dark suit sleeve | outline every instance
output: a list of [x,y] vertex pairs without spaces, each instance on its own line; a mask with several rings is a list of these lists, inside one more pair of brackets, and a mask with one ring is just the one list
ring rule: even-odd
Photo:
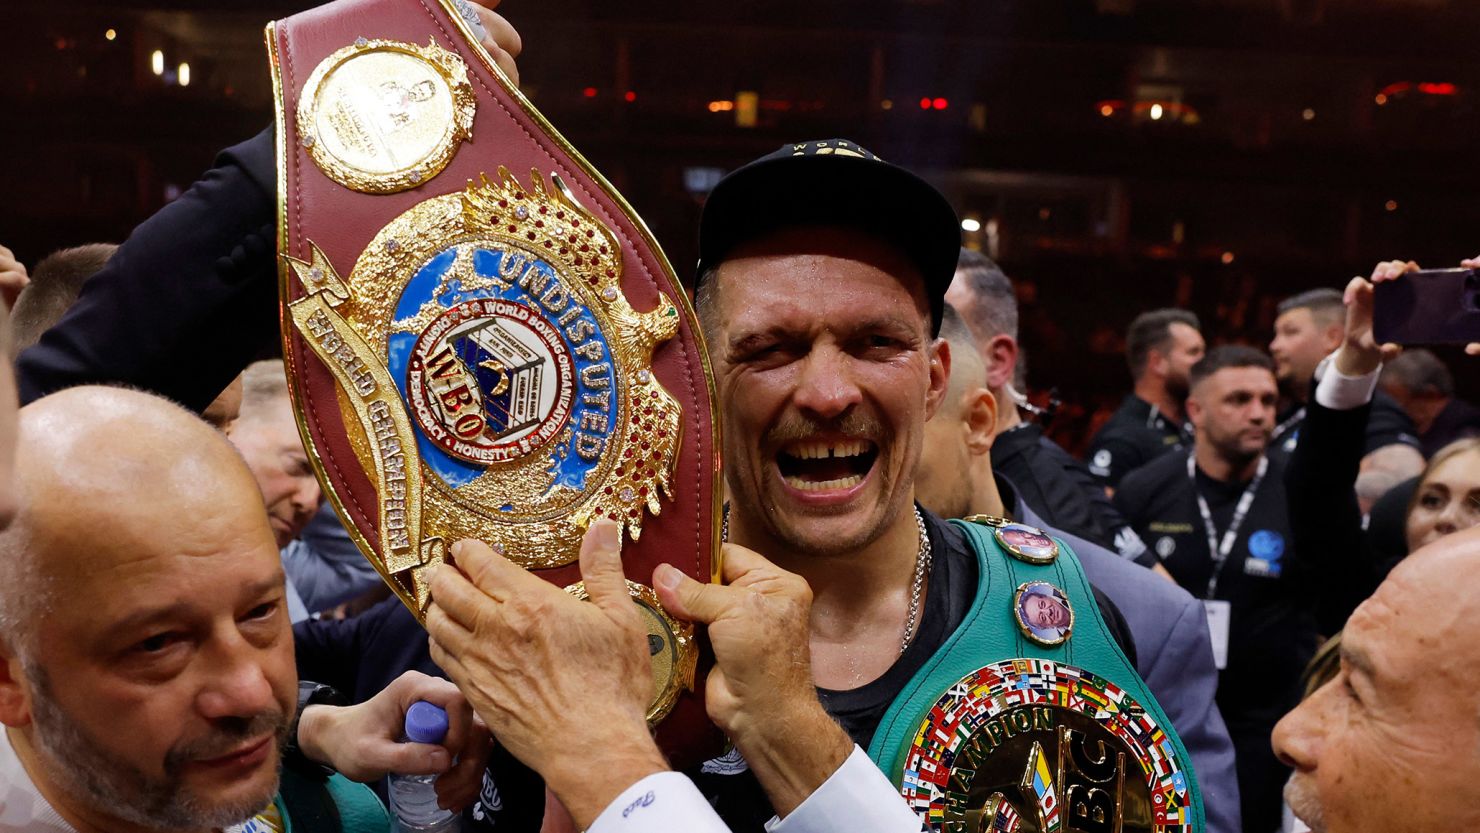
[[1125,558],[1135,559],[1146,553],[1146,547],[1134,529],[1096,481],[1086,467],[1064,452],[1062,462],[1063,478],[1074,486],[1077,494],[1082,501],[1096,535],[1082,535],[1098,542]]
[[360,616],[341,620],[306,620],[293,625],[294,645],[299,677],[330,685],[353,700],[363,699],[355,697],[359,682],[360,661],[366,650],[365,627],[374,620],[368,612]]
[[1138,557],[1146,548],[1084,465],[1052,441],[1040,436],[1034,444],[1025,450],[1026,464],[1031,470],[1027,477],[1014,480],[1014,486],[1024,493],[1024,499],[1054,528],[1086,539],[1128,558]]
[[1294,554],[1301,566],[1304,580],[1320,592],[1321,605],[1318,615],[1319,630],[1328,635],[1340,630],[1351,611],[1375,589],[1377,582],[1375,560],[1362,525],[1361,513],[1354,491],[1363,451],[1371,403],[1349,410],[1332,410],[1311,399],[1298,442],[1285,472],[1289,520],[1294,544]]
[[136,228],[101,271],[86,282],[78,299],[65,316],[18,358],[18,384],[22,404],[66,387],[94,383],[122,383],[161,393],[197,411],[204,409],[250,361],[277,340],[277,309],[274,140],[269,130],[222,153],[210,171],[186,192]]

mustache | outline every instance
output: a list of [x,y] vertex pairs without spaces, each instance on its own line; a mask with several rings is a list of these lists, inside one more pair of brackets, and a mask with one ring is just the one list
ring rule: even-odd
[[1296,816],[1316,833],[1323,833],[1326,828],[1323,809],[1321,805],[1314,785],[1310,782],[1309,777],[1297,772],[1290,777],[1283,790],[1284,799]]
[[186,765],[192,762],[220,757],[229,753],[247,742],[267,734],[273,734],[279,742],[279,748],[286,738],[291,725],[288,715],[280,709],[274,709],[248,717],[235,717],[218,720],[214,730],[204,737],[180,743],[167,752],[164,766],[167,774],[177,776]]
[[820,421],[803,416],[787,416],[767,431],[764,439],[767,444],[778,446],[791,442],[809,439],[821,434],[839,434],[850,439],[860,439],[875,440],[888,434],[885,424],[873,415],[861,411],[853,410],[833,420]]

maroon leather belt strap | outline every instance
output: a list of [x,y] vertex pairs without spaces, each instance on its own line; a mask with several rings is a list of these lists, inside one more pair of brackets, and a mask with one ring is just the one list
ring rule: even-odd
[[577,559],[582,531],[594,518],[611,518],[624,529],[623,558],[635,598],[648,615],[659,696],[649,715],[655,722],[677,705],[685,723],[704,720],[693,689],[695,649],[691,631],[667,616],[646,584],[660,561],[707,581],[717,572],[719,473],[713,380],[693,312],[671,266],[631,207],[499,72],[453,8],[442,0],[341,0],[269,25],[266,33],[277,103],[280,277],[285,355],[303,437],[327,494],[358,545],[418,618],[429,601],[423,574],[458,538],[475,537],[546,579],[580,594]]

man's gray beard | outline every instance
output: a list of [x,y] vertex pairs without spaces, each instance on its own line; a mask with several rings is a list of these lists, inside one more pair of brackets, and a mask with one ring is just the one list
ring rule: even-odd
[[1285,801],[1291,808],[1295,815],[1316,833],[1321,833],[1326,829],[1323,810],[1315,789],[1309,777],[1297,772],[1291,775],[1283,791]]
[[[42,764],[51,780],[70,796],[92,804],[94,808],[120,820],[148,829],[166,831],[223,828],[238,824],[264,809],[277,791],[277,778],[262,796],[251,796],[229,805],[208,805],[179,785],[178,768],[192,759],[173,748],[166,759],[164,779],[153,779],[131,763],[117,759],[57,706],[45,670],[28,665],[25,670],[36,694],[32,704],[35,744]],[[290,727],[280,712],[241,721],[240,726],[214,734],[211,746],[222,754],[244,741],[262,734],[267,727],[281,725],[278,731],[279,749]]]

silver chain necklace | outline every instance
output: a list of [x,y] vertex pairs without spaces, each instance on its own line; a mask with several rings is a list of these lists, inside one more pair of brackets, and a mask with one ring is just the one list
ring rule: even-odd
[[[932,562],[932,547],[921,511],[917,505],[914,509],[914,515],[919,537],[919,543],[911,588],[910,603],[901,642],[900,652],[901,656],[908,647],[914,635],[919,616],[920,603],[925,579]],[[722,541],[729,542],[729,505],[725,504],[723,509],[722,524]]]

